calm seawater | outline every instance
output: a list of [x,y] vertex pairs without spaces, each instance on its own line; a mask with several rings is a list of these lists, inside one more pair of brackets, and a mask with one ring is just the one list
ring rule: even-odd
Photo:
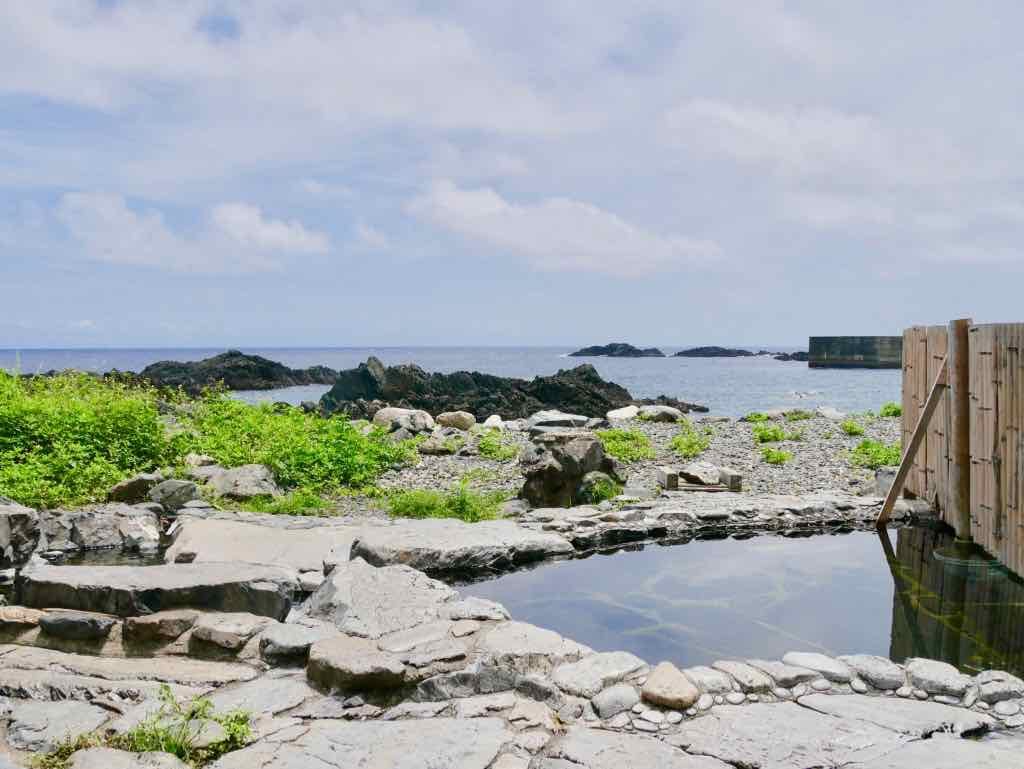
[[788,650],[817,651],[829,654],[870,653],[901,661],[914,655],[940,659],[968,670],[995,668],[1024,673],[1024,583],[993,561],[974,561],[971,566],[942,557],[953,537],[938,528],[922,527],[887,532],[887,543],[874,531],[793,539],[775,536],[690,542],[684,545],[649,545],[638,551],[622,551],[548,564],[459,588],[462,592],[504,603],[514,618],[548,628],[601,651],[628,650],[653,664],[668,659],[685,667],[727,658],[780,659]]
[[[875,410],[885,402],[900,399],[900,370],[834,370],[810,369],[806,363],[776,361],[768,357],[704,359],[680,358],[649,359],[569,358],[570,347],[389,347],[383,348],[243,348],[243,352],[261,355],[295,368],[324,365],[337,369],[352,368],[373,354],[386,364],[415,363],[427,370],[448,373],[461,370],[474,370],[497,375],[528,378],[591,362],[603,377],[627,388],[637,397],[654,397],[662,394],[709,406],[715,414],[733,416],[770,408],[832,406],[844,411]],[[223,348],[195,349],[0,350],[0,367],[25,373],[70,368],[99,373],[113,369],[137,371],[158,360],[197,360],[223,352]],[[304,400],[317,400],[328,387],[311,386],[256,393],[239,393],[246,400],[275,400],[298,403]],[[681,348],[662,347],[668,355]],[[768,349],[793,350],[789,348],[764,346]]]

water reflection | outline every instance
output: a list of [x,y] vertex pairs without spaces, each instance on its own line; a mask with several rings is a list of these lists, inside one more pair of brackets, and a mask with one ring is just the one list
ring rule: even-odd
[[969,571],[934,557],[934,550],[952,543],[950,536],[927,528],[899,530],[896,548],[872,530],[797,539],[775,536],[695,542],[673,546],[647,546],[636,552],[620,552],[551,564],[460,589],[504,603],[516,618],[553,629],[600,650],[627,649],[650,661],[669,659],[681,665],[707,664],[721,658],[778,658],[792,649],[817,650],[830,654],[873,653],[900,659],[915,655],[930,656],[971,668],[995,664],[1019,672],[1024,635],[1021,583],[1002,570],[989,565]]

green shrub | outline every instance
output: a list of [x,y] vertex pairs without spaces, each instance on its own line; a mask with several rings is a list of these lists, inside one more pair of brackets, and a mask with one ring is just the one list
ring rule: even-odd
[[743,417],[741,421],[744,421],[754,423],[759,423],[766,422],[770,419],[768,415],[760,412],[750,412]]
[[808,420],[814,417],[813,412],[798,409],[787,412],[785,416],[786,421],[790,422],[794,422]]
[[786,434],[783,428],[779,425],[764,423],[755,423],[752,429],[753,440],[758,444],[782,441],[786,439]]
[[772,465],[782,465],[793,458],[793,453],[777,449],[772,447],[764,446],[761,451],[763,461]]
[[264,513],[298,515],[321,513],[330,507],[330,501],[310,489],[301,488],[292,492],[276,498],[256,497],[240,504],[241,509]]
[[860,436],[864,435],[864,428],[859,423],[852,419],[846,419],[841,423],[840,427],[845,434],[849,436]]
[[890,418],[897,417],[897,418],[902,416],[902,407],[899,403],[893,402],[889,402],[884,404],[879,411],[879,416]]
[[[160,688],[160,708],[129,731],[119,734],[106,734],[94,733],[66,739],[51,752],[33,759],[32,766],[38,769],[67,769],[75,751],[92,747],[107,747],[134,753],[155,752],[167,753],[175,756],[191,766],[198,767],[214,761],[224,754],[244,747],[251,737],[251,717],[247,712],[239,710],[215,714],[212,702],[204,696],[183,704],[176,700],[169,686],[162,684]],[[215,723],[224,729],[224,738],[209,745],[199,746],[200,736]]]
[[249,405],[216,392],[197,402],[188,423],[190,429],[189,450],[210,455],[220,464],[229,467],[253,463],[267,465],[281,487],[321,493],[345,486],[358,487],[372,484],[382,472],[397,464],[411,462],[416,456],[413,442],[392,443],[378,427],[365,435],[342,416],[325,418],[293,408],[278,410],[271,404]]
[[699,432],[689,421],[685,420],[679,423],[679,432],[670,440],[669,447],[682,458],[688,459],[697,457],[709,447],[713,433],[710,426]]
[[900,464],[901,458],[901,448],[900,443],[887,444],[871,439],[865,439],[851,452],[851,465],[875,469],[886,466],[895,466]]
[[480,437],[478,443],[478,450],[481,456],[498,461],[508,461],[517,457],[519,453],[519,448],[515,441],[496,428],[488,428]]
[[508,497],[504,492],[481,493],[469,488],[468,482],[464,480],[453,490],[446,492],[431,490],[406,490],[393,493],[389,500],[389,513],[395,517],[420,519],[429,518],[455,518],[468,522],[475,522],[496,518],[501,505]]
[[604,501],[613,499],[622,493],[622,485],[618,483],[608,476],[595,481],[587,486],[585,493],[581,494],[578,502],[584,504],[598,504]]
[[596,431],[596,435],[601,442],[606,453],[624,462],[633,462],[645,459],[653,459],[656,455],[650,440],[644,433],[639,430],[608,429]]
[[177,448],[166,436],[157,406],[157,391],[147,387],[136,387],[72,372],[51,377],[20,377],[0,372],[0,494],[32,507],[49,507],[100,500],[111,485],[137,472],[148,471],[175,460]]

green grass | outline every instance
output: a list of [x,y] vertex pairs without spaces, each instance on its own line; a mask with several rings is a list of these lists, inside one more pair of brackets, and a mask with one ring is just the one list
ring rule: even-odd
[[885,418],[897,418],[902,416],[902,407],[899,403],[893,402],[889,402],[884,404],[879,411],[879,416]]
[[812,419],[814,415],[812,412],[804,410],[794,410],[786,413],[785,418],[787,422],[794,422]]
[[669,447],[682,458],[687,459],[695,458],[701,454],[709,447],[713,433],[710,427],[699,431],[687,420],[679,422],[680,430],[670,441]]
[[394,517],[419,519],[434,518],[455,518],[470,523],[497,518],[501,504],[507,499],[507,494],[503,492],[480,493],[469,488],[468,482],[464,480],[453,490],[445,492],[430,490],[408,490],[391,493],[389,500],[389,512]]
[[519,447],[511,437],[506,436],[502,431],[490,427],[480,436],[477,446],[481,456],[498,461],[509,461],[516,458],[519,454]]
[[764,423],[755,423],[752,429],[752,435],[755,442],[759,444],[782,441],[786,439],[786,434],[784,429],[779,425]]
[[768,415],[760,412],[750,412],[743,417],[741,421],[744,421],[754,423],[758,423],[767,422],[769,419]]
[[596,435],[601,442],[606,453],[615,458],[627,463],[647,459],[654,459],[656,454],[649,438],[641,430],[608,429],[596,431]]
[[852,419],[843,420],[840,425],[841,430],[848,436],[862,436],[865,432],[864,428],[856,421]]
[[286,499],[253,503],[291,512],[316,503],[314,497],[343,489],[370,486],[385,469],[415,460],[415,449],[411,442],[394,444],[377,428],[365,434],[342,417],[323,418],[294,408],[279,409],[269,404],[252,406],[215,391],[193,402],[176,395],[174,419],[177,424],[173,438],[166,429],[160,408],[169,395],[148,387],[123,384],[79,374],[64,374],[52,377],[22,378],[0,372],[0,494],[32,507],[49,508],[101,500],[112,485],[133,474],[168,466],[180,467],[188,451],[209,454],[225,468],[252,463],[268,465],[280,487],[293,493]]
[[764,446],[761,451],[763,461],[768,464],[775,465],[782,465],[793,458],[793,453],[777,449],[769,446]]
[[870,439],[864,439],[851,453],[850,463],[855,466],[876,469],[886,466],[896,466],[900,464],[901,458],[901,447],[899,443],[888,444]]
[[[198,698],[186,703],[178,702],[167,685],[163,683],[160,690],[160,708],[129,731],[121,734],[107,734],[93,733],[66,739],[48,754],[34,757],[30,765],[38,769],[68,769],[75,751],[92,747],[107,747],[134,753],[159,752],[171,754],[193,767],[202,767],[227,753],[245,746],[252,734],[250,714],[241,710],[219,713],[214,712],[212,702],[206,698]],[[204,747],[196,746],[203,731],[217,723],[224,729],[225,737],[221,740]]]
[[280,497],[276,498],[257,497],[240,504],[239,508],[255,512],[277,514],[299,515],[320,513],[330,507],[330,501],[314,491],[307,489],[299,489]]

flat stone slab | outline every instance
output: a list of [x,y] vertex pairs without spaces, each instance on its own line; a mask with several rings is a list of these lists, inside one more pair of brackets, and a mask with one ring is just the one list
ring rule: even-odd
[[284,730],[241,750],[227,754],[211,765],[211,769],[307,769],[354,769],[358,767],[377,769],[423,769],[430,767],[449,769],[486,769],[492,765],[505,742],[513,738],[502,720],[493,718],[457,719],[445,718],[418,720],[377,722],[352,722],[322,720]]
[[557,555],[571,554],[575,551],[569,541],[553,533],[526,529],[511,521],[497,520],[469,524],[456,520],[429,519],[400,521],[388,526],[365,529],[352,546],[352,558],[360,557],[375,565],[404,564],[423,571],[434,573],[496,571],[510,568],[516,565]]
[[373,567],[360,558],[338,566],[309,599],[308,610],[310,616],[330,621],[344,633],[374,639],[439,619],[443,606],[458,597],[457,591],[417,570],[404,566]]
[[875,687],[884,690],[896,690],[906,683],[906,674],[902,667],[885,657],[873,655],[848,655],[837,658],[843,662],[863,680]]
[[911,685],[932,694],[942,694],[962,697],[971,682],[971,677],[960,673],[958,669],[947,663],[935,660],[919,658],[913,658],[906,661],[906,671]]
[[619,682],[627,676],[640,670],[646,666],[645,662],[629,652],[617,651],[589,655],[576,662],[564,664],[554,669],[551,680],[564,691],[580,697],[592,698],[605,688]]
[[7,741],[15,749],[36,752],[48,752],[64,739],[97,730],[111,715],[106,709],[78,701],[56,701],[10,700],[11,708],[7,730]]
[[202,563],[148,566],[61,566],[39,565],[24,570],[18,578],[18,588],[24,605],[35,608],[59,608],[98,612],[122,616],[136,616],[173,608],[198,607],[214,611],[251,613],[283,620],[292,606],[291,597],[298,588],[296,573],[279,567],[241,563]]
[[536,769],[570,769],[577,767],[595,769],[733,769],[716,758],[688,755],[683,751],[652,738],[636,735],[603,731],[581,727],[570,727],[565,735],[557,738],[548,745],[542,756],[529,765]]
[[541,671],[546,672],[553,667],[564,663],[577,661],[591,650],[552,631],[523,622],[509,621],[500,624],[489,631],[479,640],[477,647],[483,656],[499,666],[523,672]]
[[172,563],[242,562],[283,566],[299,571],[322,571],[324,562],[334,549],[347,550],[361,529],[355,526],[315,526],[304,528],[282,528],[256,523],[233,521],[214,518],[199,518],[189,517],[181,520],[173,543],[165,554],[165,562]]
[[712,667],[716,670],[726,673],[738,682],[745,692],[753,692],[770,691],[774,686],[773,680],[763,672],[745,663],[731,660],[720,660],[713,663]]
[[188,769],[188,765],[169,753],[158,752],[134,753],[106,748],[92,748],[78,751],[71,758],[70,769]]
[[850,669],[845,663],[823,654],[811,652],[790,652],[785,654],[782,660],[785,664],[817,671],[829,681],[841,683],[846,683],[850,681],[852,676]]
[[1014,745],[1008,741],[992,740],[977,741],[936,735],[933,739],[912,742],[884,756],[857,765],[855,769],[1024,769],[1024,753],[1020,744]]
[[880,698],[857,695],[836,696],[821,694],[812,694],[798,698],[799,705],[839,718],[859,720],[915,737],[926,738],[936,732],[946,731],[958,734],[989,730],[998,724],[992,717],[963,708],[927,701],[889,697]]
[[677,733],[666,737],[666,741],[693,754],[712,756],[733,765],[763,769],[809,769],[813,767],[837,767],[853,765],[883,757],[908,741],[908,737],[863,721],[841,719],[826,715],[790,702],[753,704],[740,707],[715,707],[704,716],[681,724]]

